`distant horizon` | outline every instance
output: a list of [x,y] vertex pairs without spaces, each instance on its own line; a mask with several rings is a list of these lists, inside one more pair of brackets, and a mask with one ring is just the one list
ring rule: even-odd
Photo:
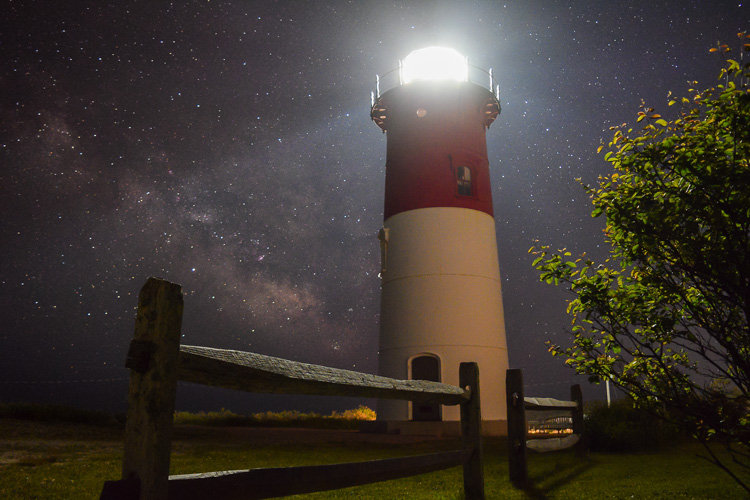
[[[223,409],[242,414],[298,410],[306,413],[313,412],[325,414],[356,408],[362,404],[377,412],[377,399],[324,396],[283,395],[251,393],[204,386],[178,381],[176,404],[176,411],[203,412],[219,411]],[[127,398],[129,379],[108,382],[90,382],[112,384],[122,394],[122,401],[117,402],[110,398],[94,399],[85,391],[79,393],[61,392],[60,388],[67,384],[48,384],[50,391],[46,393],[34,392],[32,398],[20,396],[15,399],[1,399],[0,404],[26,403],[44,405],[59,405],[88,410],[101,411],[112,414],[127,412]],[[527,387],[526,397],[550,397],[567,400],[569,395],[564,394],[556,397],[541,391],[531,390],[535,387]],[[625,398],[624,394],[613,387],[611,391],[611,400],[615,401]],[[584,399],[584,405],[593,401],[606,403],[606,395],[602,398]]]

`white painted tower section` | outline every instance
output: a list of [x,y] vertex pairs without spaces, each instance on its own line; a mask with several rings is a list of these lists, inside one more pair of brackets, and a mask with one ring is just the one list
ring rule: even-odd
[[[494,218],[486,213],[465,208],[435,207],[407,211],[395,215],[384,221],[387,237],[382,276],[379,373],[402,379],[410,379],[409,362],[414,356],[429,353],[440,360],[442,382],[458,386],[458,367],[462,361],[475,361],[479,365],[482,396],[482,416],[484,420],[506,420],[504,383],[507,366],[507,352]],[[404,401],[379,401],[377,418],[385,420],[411,420],[411,405]],[[459,420],[459,407],[443,407],[443,420]]]

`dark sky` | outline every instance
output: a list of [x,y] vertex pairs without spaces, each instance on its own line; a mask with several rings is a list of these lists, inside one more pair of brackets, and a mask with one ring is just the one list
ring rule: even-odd
[[[138,291],[150,275],[181,283],[185,294],[184,343],[243,350],[369,372],[376,372],[379,305],[379,249],[377,236],[382,220],[386,136],[368,118],[373,81],[413,50],[431,45],[452,46],[476,65],[494,69],[500,89],[503,112],[487,133],[511,367],[524,368],[528,395],[566,397],[575,378],[559,359],[549,357],[544,341],[565,342],[567,292],[539,282],[527,251],[536,240],[603,258],[602,219],[591,219],[589,201],[575,178],[593,182],[609,169],[596,150],[613,125],[634,121],[642,98],[667,117],[667,94],[685,95],[693,79],[698,89],[713,86],[722,60],[707,50],[718,42],[735,43],[737,31],[750,27],[748,7],[736,1],[638,1],[408,2],[198,1],[42,2],[9,0],[3,12],[0,49],[0,401],[28,400],[66,403],[119,411],[124,409],[128,372],[122,365],[132,333]],[[240,412],[290,407],[353,406],[357,401],[327,402],[260,397],[181,384],[177,407],[192,410],[224,407]],[[604,388],[583,382],[585,398],[604,398]]]

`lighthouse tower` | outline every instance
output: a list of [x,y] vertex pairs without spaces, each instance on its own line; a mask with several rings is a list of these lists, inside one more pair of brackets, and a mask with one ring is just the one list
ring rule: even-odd
[[[452,49],[431,47],[413,52],[399,64],[399,68],[379,79],[372,97],[371,119],[387,134],[384,222],[379,234],[381,249],[381,303],[379,353],[379,375],[400,379],[423,379],[458,385],[459,363],[467,361],[478,362],[480,375],[481,409],[486,433],[504,434],[506,415],[504,382],[508,361],[490,177],[485,132],[501,111],[491,72],[468,66],[467,59]],[[416,421],[459,421],[459,407],[382,400],[378,406],[378,419],[391,422]]]

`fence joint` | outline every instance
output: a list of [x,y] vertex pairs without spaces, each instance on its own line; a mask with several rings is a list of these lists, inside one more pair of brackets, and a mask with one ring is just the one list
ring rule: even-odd
[[130,343],[125,363],[125,367],[133,370],[138,373],[143,374],[147,372],[150,364],[151,356],[155,347],[153,342],[145,340],[132,339]]

